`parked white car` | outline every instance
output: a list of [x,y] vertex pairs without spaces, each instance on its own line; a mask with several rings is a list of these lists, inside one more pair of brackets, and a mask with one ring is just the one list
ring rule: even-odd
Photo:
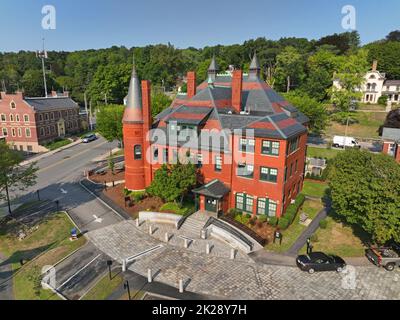
[[348,147],[355,148],[359,148],[361,147],[356,139],[352,137],[338,136],[334,136],[333,141],[333,147],[343,148]]

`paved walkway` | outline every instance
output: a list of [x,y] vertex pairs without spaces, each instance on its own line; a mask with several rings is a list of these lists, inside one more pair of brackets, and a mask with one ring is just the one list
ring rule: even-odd
[[4,255],[0,253],[0,301],[7,300],[14,300],[13,289],[12,272],[13,274],[11,264],[6,264],[4,263],[7,259]]
[[297,239],[294,244],[290,247],[288,251],[286,251],[286,254],[290,256],[297,256],[299,251],[306,245],[307,241],[307,239],[311,237],[316,231],[319,227],[319,222],[327,217],[328,213],[330,210],[330,206],[328,206],[323,208],[312,221],[310,224]]
[[269,265],[227,259],[195,252],[167,244],[157,240],[137,228],[132,220],[123,222],[90,232],[86,235],[99,249],[115,260],[119,261],[159,245],[163,247],[144,256],[128,266],[129,270],[146,277],[148,268],[158,275],[154,280],[177,288],[180,279],[184,280],[187,291],[229,299],[331,299],[335,300],[348,299],[400,299],[400,271],[388,272],[373,266],[349,267],[347,273],[340,274],[332,272],[310,275],[294,267]]

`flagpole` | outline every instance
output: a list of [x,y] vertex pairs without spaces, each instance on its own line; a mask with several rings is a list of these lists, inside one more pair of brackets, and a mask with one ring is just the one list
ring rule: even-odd
[[43,37],[43,50],[41,55],[42,63],[43,78],[44,82],[45,95],[46,99],[48,96],[47,91],[47,87],[45,71],[45,64],[44,60],[46,55],[45,48],[45,40]]

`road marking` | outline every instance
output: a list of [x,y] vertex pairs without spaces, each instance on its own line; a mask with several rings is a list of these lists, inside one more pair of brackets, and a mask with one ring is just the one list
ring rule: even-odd
[[60,164],[72,159],[78,157],[83,154],[94,149],[94,148],[99,147],[109,142],[105,141],[97,145],[92,148],[89,148],[78,153],[73,156],[69,157],[71,158],[60,160],[60,161],[53,164],[37,171],[37,173],[41,173],[57,166]]
[[78,274],[85,269],[92,263],[99,258],[102,254],[102,253],[98,255],[88,263],[80,269],[74,274],[65,281],[59,286],[55,289],[58,290],[59,290],[70,281]]
[[64,194],[67,194],[69,192],[65,190],[62,188],[61,188],[61,192]]
[[95,222],[100,223],[102,223],[103,219],[101,218],[99,218],[95,215],[93,215],[93,216],[95,220]]

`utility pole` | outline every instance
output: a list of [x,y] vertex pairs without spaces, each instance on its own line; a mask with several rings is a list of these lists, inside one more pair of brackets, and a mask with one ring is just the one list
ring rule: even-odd
[[44,85],[45,95],[46,99],[48,97],[47,92],[46,74],[45,71],[45,64],[44,60],[48,58],[47,53],[45,49],[45,40],[43,37],[43,48],[41,52],[39,50],[37,53],[37,57],[41,59],[42,61],[42,65],[43,77]]
[[89,125],[90,131],[92,130],[91,113],[89,113],[87,101],[87,96],[85,91],[84,94],[84,101],[86,114],[88,119],[88,123]]
[[94,130],[93,129],[92,118],[92,100],[90,100],[89,103],[89,116],[90,122],[89,120],[90,124],[90,131]]

